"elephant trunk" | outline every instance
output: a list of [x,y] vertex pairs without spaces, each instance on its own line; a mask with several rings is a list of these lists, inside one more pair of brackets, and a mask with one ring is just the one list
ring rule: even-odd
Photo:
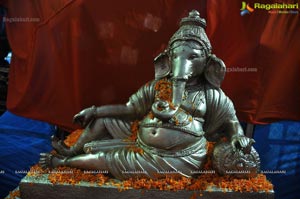
[[166,121],[172,118],[178,110],[181,104],[184,94],[186,82],[186,80],[182,79],[178,79],[174,78],[172,82],[172,101],[170,102],[160,100],[156,102],[152,105],[152,113],[153,111],[155,117],[163,121]]
[[172,86],[172,102],[174,106],[179,108],[181,104],[184,94],[186,82],[186,80],[182,79],[173,79]]

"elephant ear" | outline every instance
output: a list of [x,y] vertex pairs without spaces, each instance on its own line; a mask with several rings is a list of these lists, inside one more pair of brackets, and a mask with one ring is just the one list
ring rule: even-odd
[[208,60],[204,75],[205,75],[206,80],[212,85],[217,88],[220,88],[222,82],[225,76],[226,68],[226,67],[223,61],[214,55],[210,55],[209,60]]
[[165,52],[159,54],[154,60],[155,72],[155,79],[157,80],[162,78],[168,76],[171,70],[171,68],[169,64],[169,58],[166,51],[163,51]]

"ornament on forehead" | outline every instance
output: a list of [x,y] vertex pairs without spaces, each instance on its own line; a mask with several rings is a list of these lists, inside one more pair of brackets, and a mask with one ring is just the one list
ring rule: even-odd
[[168,53],[171,55],[174,49],[176,49],[178,47],[183,46],[187,46],[191,48],[191,49],[195,49],[200,50],[205,52],[205,54],[207,53],[205,47],[202,46],[204,45],[198,44],[200,43],[193,40],[178,40],[174,42],[173,41],[172,47],[171,45],[168,49]]
[[194,10],[190,12],[188,17],[183,18],[180,23],[180,27],[171,38],[168,44],[167,51],[173,50],[175,46],[179,46],[175,44],[179,41],[187,42],[188,44],[188,41],[192,41],[197,43],[202,47],[206,54],[207,55],[211,54],[212,48],[209,40],[206,34],[205,30],[206,26],[206,22],[205,19],[201,18],[199,12],[195,10]]

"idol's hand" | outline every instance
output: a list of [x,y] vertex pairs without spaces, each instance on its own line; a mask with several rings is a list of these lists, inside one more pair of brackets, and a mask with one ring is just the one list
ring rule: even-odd
[[73,117],[73,122],[78,124],[85,128],[94,118],[95,120],[96,114],[96,109],[98,109],[94,106],[93,106],[89,108],[87,108],[85,109],[80,112]]
[[234,151],[241,150],[245,152],[248,148],[249,151],[253,143],[255,143],[255,140],[251,138],[249,138],[243,135],[233,135],[231,138],[231,144],[233,148]]

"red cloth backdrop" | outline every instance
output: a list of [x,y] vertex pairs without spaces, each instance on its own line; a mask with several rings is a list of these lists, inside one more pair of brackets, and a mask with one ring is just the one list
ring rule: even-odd
[[[170,37],[177,29],[180,18],[186,15],[192,9],[197,9],[208,22],[207,32],[213,46],[213,52],[224,61],[229,69],[222,87],[230,98],[234,101],[240,120],[255,123],[270,122],[274,120],[285,119],[300,120],[300,96],[299,92],[300,66],[300,28],[299,15],[287,14],[270,14],[262,10],[256,10],[247,16],[240,16],[241,1],[201,0],[154,0],[148,1],[132,0],[122,1],[118,0],[102,1],[71,0],[35,1],[25,1],[11,0],[2,2],[8,9],[7,18],[28,18],[26,22],[6,22],[8,37],[13,53],[9,79],[9,90],[7,104],[9,110],[16,114],[49,122],[71,130],[78,127],[72,124],[72,116],[82,109],[88,106],[121,103],[125,103],[130,95],[136,91],[141,85],[154,78],[153,58],[164,49]],[[256,72],[240,72],[231,70],[245,70],[242,68],[254,68]],[[251,4],[255,1],[247,1]],[[266,0],[261,2],[271,2]]]

